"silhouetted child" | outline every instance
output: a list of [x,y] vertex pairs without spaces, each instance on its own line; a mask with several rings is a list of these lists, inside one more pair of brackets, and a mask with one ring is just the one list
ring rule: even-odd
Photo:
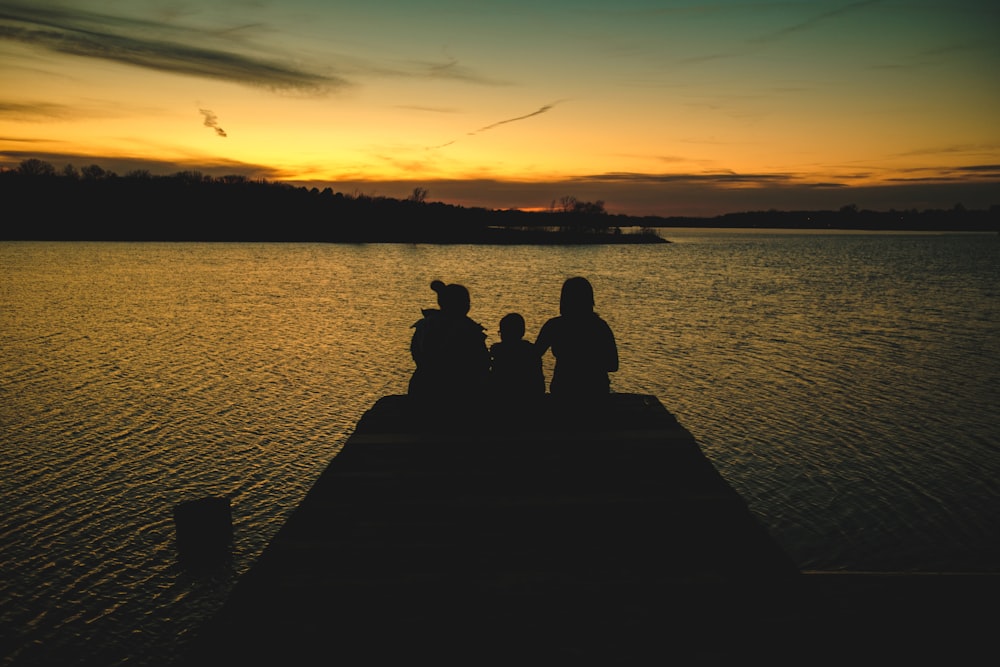
[[468,317],[470,298],[467,288],[457,284],[446,284],[436,279],[430,286],[438,295],[438,309],[423,309],[421,319],[411,326],[415,330],[409,347],[416,367],[409,383],[408,394],[424,399],[449,399],[450,403],[472,403],[485,389],[489,375],[490,357],[485,341],[484,327]]
[[523,338],[525,331],[524,317],[517,313],[509,313],[501,319],[499,327],[501,340],[490,347],[491,363],[491,386],[494,397],[503,400],[527,400],[543,395],[545,391],[544,376],[542,370],[541,356],[535,345]]
[[561,398],[586,399],[607,395],[610,391],[609,373],[618,371],[619,359],[615,338],[609,325],[594,312],[594,295],[592,285],[583,276],[566,279],[562,287],[560,302],[560,316],[552,318],[543,325],[536,340],[539,355],[543,355],[550,347],[556,360],[550,387],[550,393]]

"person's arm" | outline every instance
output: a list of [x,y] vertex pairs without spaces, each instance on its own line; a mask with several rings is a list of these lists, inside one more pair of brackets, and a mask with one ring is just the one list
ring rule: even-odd
[[609,372],[616,372],[619,368],[619,359],[616,341],[613,332],[608,324],[604,323],[607,330],[606,366],[606,370]]
[[419,364],[421,360],[421,331],[420,324],[418,323],[413,325],[414,331],[410,343],[410,350],[412,359]]
[[553,320],[548,320],[541,328],[534,344],[535,349],[539,357],[542,357],[551,346],[552,342],[552,338]]

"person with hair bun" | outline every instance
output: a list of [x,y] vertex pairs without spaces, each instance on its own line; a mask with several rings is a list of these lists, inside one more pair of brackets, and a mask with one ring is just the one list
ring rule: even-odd
[[409,381],[408,394],[423,399],[447,399],[464,402],[473,401],[485,390],[490,368],[490,355],[486,343],[485,328],[468,317],[471,301],[468,289],[461,284],[448,284],[435,279],[430,286],[437,295],[438,309],[422,309],[422,318],[412,325],[414,332],[411,340],[410,351],[416,367]]

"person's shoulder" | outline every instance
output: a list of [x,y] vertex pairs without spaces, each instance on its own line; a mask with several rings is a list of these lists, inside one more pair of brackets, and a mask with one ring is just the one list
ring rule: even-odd
[[441,310],[435,309],[422,309],[421,312],[422,317],[411,325],[411,328],[422,328],[428,326],[429,324],[440,320],[442,316]]
[[453,327],[452,331],[464,338],[470,340],[475,340],[484,344],[487,336],[485,326],[465,316],[462,320],[455,322],[451,325]]

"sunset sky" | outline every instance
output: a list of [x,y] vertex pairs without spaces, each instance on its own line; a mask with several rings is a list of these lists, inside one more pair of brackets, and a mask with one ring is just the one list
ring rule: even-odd
[[986,208],[1000,201],[1000,4],[994,0],[731,1],[663,0],[366,0],[362,3],[319,0],[105,0],[0,2],[0,166],[14,168],[25,158],[41,158],[57,167],[97,164],[120,175],[139,168],[163,175],[188,170],[290,181],[337,191],[404,198],[417,186],[429,190],[428,200],[493,208],[547,208],[564,196],[603,202],[611,214],[707,215],[744,210],[859,207],[877,209]]

